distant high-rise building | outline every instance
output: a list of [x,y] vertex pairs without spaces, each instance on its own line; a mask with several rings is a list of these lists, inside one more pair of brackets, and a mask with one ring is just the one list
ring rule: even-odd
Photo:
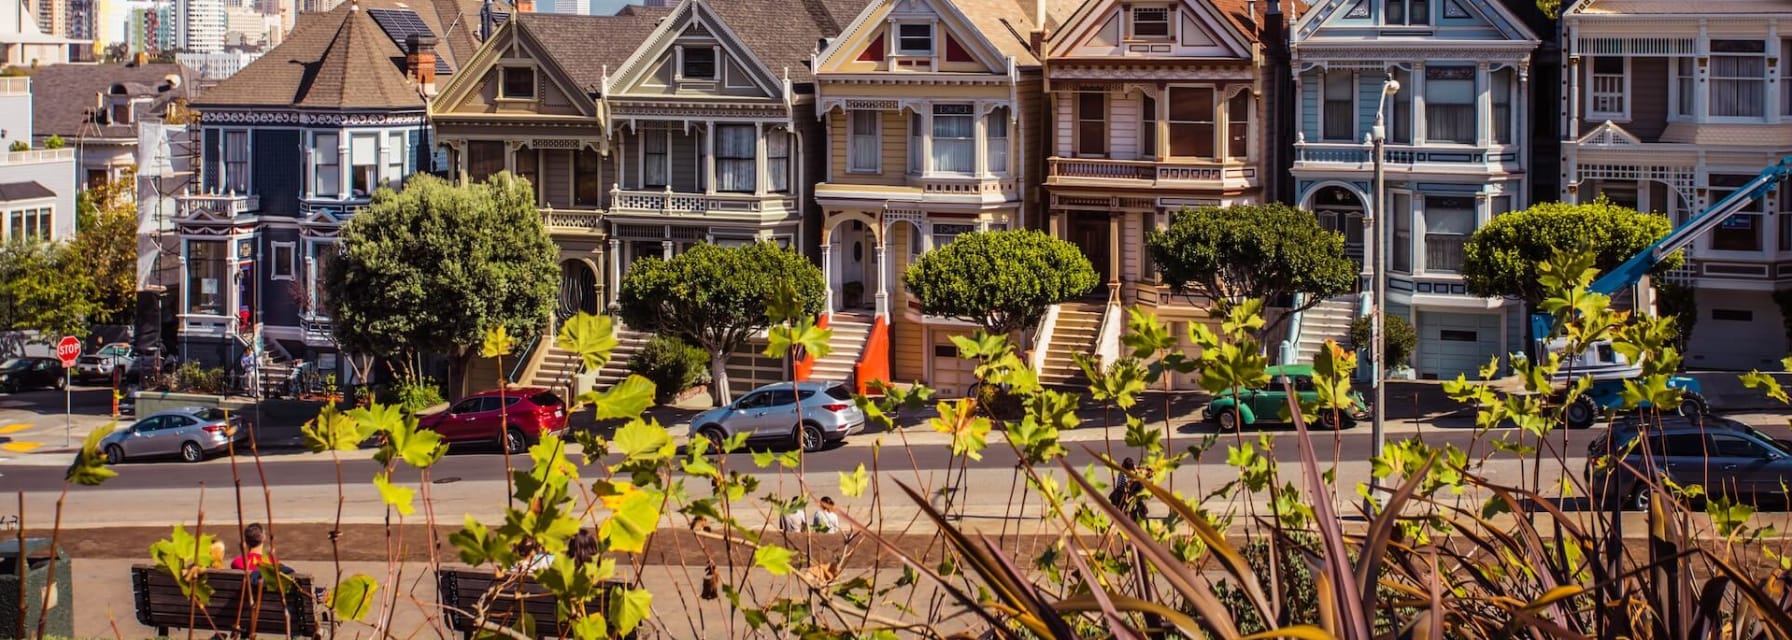
[[32,4],[40,31],[49,35],[68,37],[69,0],[36,0]]
[[226,23],[225,6],[223,0],[176,0],[179,48],[186,51],[206,53],[224,50]]

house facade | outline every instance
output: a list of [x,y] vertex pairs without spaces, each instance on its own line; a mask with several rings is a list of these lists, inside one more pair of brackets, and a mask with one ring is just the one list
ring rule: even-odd
[[41,85],[31,77],[0,78],[0,103],[7,107],[3,121],[8,128],[9,148],[0,152],[0,242],[35,242],[58,241],[72,238],[76,230],[76,153],[74,148],[11,150],[11,142],[28,146],[34,126],[33,118],[35,93]]
[[[1718,3],[1680,3],[1652,0],[1624,3],[1582,0],[1564,11],[1562,200],[1587,202],[1601,196],[1638,210],[1660,212],[1680,224],[1792,152],[1792,69],[1784,57],[1792,48],[1792,6],[1769,0],[1746,0]],[[1691,289],[1697,314],[1685,356],[1689,367],[1741,370],[1774,367],[1789,346],[1777,293],[1792,287],[1792,190],[1783,185],[1762,200],[1727,220],[1686,249],[1688,265],[1668,278]]]
[[1412,365],[1419,377],[1449,379],[1465,372],[1472,377],[1491,355],[1520,350],[1523,337],[1523,308],[1514,302],[1468,296],[1461,277],[1462,249],[1468,236],[1494,216],[1528,206],[1531,110],[1513,106],[1530,104],[1530,62],[1539,38],[1503,5],[1493,0],[1327,0],[1310,5],[1294,24],[1290,36],[1298,124],[1292,168],[1295,205],[1316,212],[1323,224],[1346,235],[1348,251],[1361,263],[1377,239],[1365,234],[1364,218],[1374,212],[1373,161],[1369,135],[1380,111],[1385,130],[1386,232],[1380,240],[1388,243],[1388,314],[1408,318],[1420,336]]
[[260,349],[278,360],[302,359],[319,364],[321,370],[348,373],[332,340],[321,300],[323,265],[335,255],[339,228],[381,188],[397,186],[408,175],[431,167],[430,138],[425,108],[439,74],[450,73],[470,51],[472,38],[453,32],[433,10],[415,11],[398,1],[374,0],[345,3],[328,12],[303,15],[282,45],[191,103],[199,118],[200,167],[194,190],[176,198],[175,226],[180,238],[180,278],[167,297],[178,302],[178,349],[184,359],[233,366],[244,349]]
[[191,71],[182,65],[137,62],[129,64],[60,64],[40,68],[34,75],[33,136],[40,145],[51,137],[60,137],[66,145],[77,150],[80,188],[85,189],[112,182],[138,166],[138,126],[141,121],[166,119],[170,110],[189,98]]

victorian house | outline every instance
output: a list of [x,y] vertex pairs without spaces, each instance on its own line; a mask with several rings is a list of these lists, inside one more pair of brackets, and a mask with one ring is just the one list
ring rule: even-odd
[[327,12],[303,14],[283,43],[191,104],[199,116],[201,159],[197,188],[178,197],[175,224],[180,240],[180,280],[167,284],[169,302],[178,301],[178,344],[170,344],[183,358],[215,365],[234,364],[244,349],[257,348],[277,360],[304,359],[329,372],[347,373],[330,336],[328,317],[321,310],[321,275],[341,226],[383,186],[397,186],[406,176],[433,166],[425,107],[440,77],[452,74],[478,43],[467,30],[478,4],[441,0],[413,7],[396,0],[359,0],[344,3]]
[[[808,67],[815,50],[857,14],[864,0],[825,0],[793,6],[760,0],[687,0],[669,9],[628,7],[615,16],[596,17],[519,13],[497,31],[466,72],[449,86],[431,111],[441,139],[452,151],[454,171],[465,181],[506,169],[534,182],[549,229],[562,251],[561,315],[607,310],[631,264],[645,257],[668,259],[699,242],[731,245],[767,241],[801,252],[817,243],[819,214],[810,190],[822,168],[826,138],[815,112],[815,80]],[[566,385],[573,358],[550,347],[535,355],[516,376],[533,384]],[[731,383],[740,390],[788,376],[776,361],[741,354],[731,368]],[[821,373],[846,373],[865,333],[840,326],[840,350]],[[644,336],[627,331],[621,355],[595,382],[624,376],[627,357]]]
[[859,383],[875,380],[924,381],[947,395],[966,392],[972,382],[971,363],[960,359],[950,337],[970,333],[973,327],[963,321],[925,316],[902,285],[902,274],[920,254],[951,242],[957,235],[984,230],[1038,228],[1041,215],[1043,91],[1039,43],[1070,7],[1009,0],[882,0],[871,3],[815,60],[819,116],[827,129],[827,163],[813,194],[822,209],[820,251],[830,294],[831,323],[870,322],[870,333],[854,367]]
[[[1376,240],[1366,236],[1364,222],[1375,204],[1370,136],[1379,116],[1385,134],[1386,216],[1382,240],[1389,243],[1387,313],[1408,318],[1420,336],[1412,365],[1421,378],[1453,378],[1462,372],[1471,376],[1494,354],[1521,350],[1524,311],[1516,302],[1467,296],[1460,273],[1466,237],[1491,217],[1527,206],[1529,151],[1526,147],[1533,120],[1529,105],[1531,57],[1540,40],[1515,14],[1494,0],[1324,0],[1309,6],[1292,27],[1291,41],[1298,127],[1292,169],[1296,205],[1316,212],[1323,224],[1346,234],[1348,250],[1360,261]],[[1344,323],[1297,322],[1299,332],[1336,334],[1304,337],[1343,337]],[[1324,303],[1310,315],[1336,314],[1348,319],[1359,302],[1345,298]]]
[[1062,304],[1048,314],[1044,347],[1034,354],[1044,379],[1058,383],[1082,379],[1071,355],[1076,352],[1117,353],[1122,306],[1143,305],[1178,326],[1206,318],[1205,308],[1164,289],[1147,255],[1145,237],[1183,209],[1273,200],[1271,184],[1277,177],[1265,157],[1266,94],[1279,90],[1258,39],[1274,42],[1283,18],[1275,8],[1267,15],[1252,15],[1258,4],[1237,0],[1173,0],[1150,2],[1086,1],[1050,36],[1044,62],[1050,124],[1045,149],[1046,229],[1080,247],[1107,284],[1086,301]]
[[[1669,215],[1677,226],[1792,152],[1792,68],[1784,56],[1792,50],[1792,5],[1774,0],[1737,0],[1714,3],[1580,0],[1563,13],[1564,81],[1562,200],[1588,202],[1602,196],[1622,205]],[[1689,367],[1730,369],[1775,368],[1788,345],[1779,293],[1792,286],[1792,190],[1782,184],[1765,198],[1723,222],[1686,249],[1687,266],[1668,277],[1677,284],[1691,287],[1697,314],[1685,357]]]

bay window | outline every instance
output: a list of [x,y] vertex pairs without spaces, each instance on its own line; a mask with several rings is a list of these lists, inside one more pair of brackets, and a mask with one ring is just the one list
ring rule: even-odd
[[756,142],[755,128],[751,125],[720,125],[715,127],[716,135],[716,187],[719,192],[756,192],[755,153]]
[[1321,139],[1332,141],[1354,141],[1356,119],[1355,114],[1355,98],[1356,90],[1354,74],[1349,71],[1335,70],[1324,72],[1321,76],[1323,100],[1322,110]]
[[1757,40],[1711,40],[1709,114],[1715,117],[1735,117],[1762,118],[1765,103],[1766,67],[1764,42]]
[[661,127],[649,126],[642,131],[642,187],[666,187],[669,183],[669,131]]
[[353,134],[351,138],[350,156],[351,168],[350,176],[352,197],[362,198],[369,197],[375,185],[379,162],[379,134]]
[[1139,139],[1140,151],[1140,159],[1155,160],[1159,153],[1159,123],[1157,100],[1153,97],[1148,95],[1142,97],[1142,114]]
[[53,216],[53,208],[48,206],[12,210],[7,217],[6,239],[14,243],[37,242],[48,242],[52,235],[51,224]]
[[985,128],[987,173],[994,175],[1006,174],[1009,169],[1009,125],[1007,108],[996,108],[987,116]]
[[600,207],[603,190],[603,180],[601,170],[601,156],[597,151],[587,148],[581,148],[574,153],[573,164],[574,194],[574,206],[584,208],[593,208]]
[[338,133],[315,133],[313,137],[312,153],[313,165],[312,171],[313,181],[312,190],[316,198],[336,198],[340,192],[340,155]]
[[911,113],[909,121],[909,141],[908,160],[909,166],[908,170],[911,175],[921,175],[924,170],[924,119],[921,113]]
[[1076,155],[1084,157],[1099,157],[1107,154],[1106,94],[1097,92],[1075,93],[1076,148]]
[[227,313],[226,305],[228,265],[227,242],[219,240],[212,241],[188,240],[186,255],[188,314],[223,315]]
[[249,131],[225,131],[224,136],[224,169],[226,189],[231,193],[242,194],[248,193],[250,181]]
[[1476,69],[1471,66],[1438,66],[1426,68],[1425,97],[1426,103],[1427,139],[1434,142],[1448,142],[1470,144],[1476,143],[1476,88],[1475,81]]
[[933,110],[932,173],[972,174],[975,166],[975,129],[972,105],[934,105]]
[[782,193],[789,191],[790,153],[790,135],[784,131],[766,131],[768,187],[769,191]]
[[1492,138],[1496,144],[1509,144],[1513,142],[1513,94],[1515,90],[1514,73],[1509,67],[1490,72],[1489,76],[1491,99]]
[[879,110],[848,110],[848,172],[859,172],[876,173],[880,171],[881,138],[880,123],[882,113]]
[[1589,115],[1594,117],[1613,118],[1624,118],[1628,112],[1626,101],[1626,74],[1627,58],[1615,56],[1601,56],[1594,58],[1590,66]]
[[472,182],[482,182],[505,169],[505,154],[507,153],[504,141],[482,140],[480,141],[469,141],[466,146],[467,178]]
[[1455,273],[1461,271],[1464,244],[1475,228],[1475,198],[1471,196],[1427,196],[1424,201],[1425,233],[1425,271],[1435,273]]
[[406,161],[409,156],[410,150],[407,132],[394,131],[389,133],[385,171],[380,182],[395,189],[399,188],[406,173]]
[[1214,89],[1205,87],[1170,87],[1169,92],[1169,112],[1167,122],[1169,133],[1170,156],[1189,157],[1209,159],[1215,157],[1215,128]]
[[1390,216],[1393,222],[1391,254],[1392,265],[1391,270],[1400,273],[1411,273],[1412,267],[1411,225],[1412,221],[1411,197],[1409,193],[1398,192],[1389,195],[1390,205],[1386,215]]
[[[1710,232],[1710,249],[1725,251],[1758,251],[1762,250],[1761,229],[1763,225],[1764,198],[1750,203],[1742,210],[1728,217]],[[1717,203],[1736,189],[1753,180],[1756,176],[1736,174],[1727,175],[1713,174],[1708,177],[1711,203]]]
[[1235,160],[1245,160],[1249,154],[1248,137],[1252,107],[1249,90],[1238,93],[1227,101],[1227,158]]
[[516,177],[527,181],[531,190],[537,197],[538,202],[542,189],[540,171],[539,152],[532,148],[522,148],[515,151],[512,163],[513,173]]
[[1694,116],[1694,109],[1696,85],[1695,70],[1695,59],[1688,57],[1675,58],[1674,74],[1676,101],[1675,99],[1673,115],[1688,118]]
[[[1408,88],[1388,98],[1390,130],[1386,132],[1389,140],[1397,144],[1411,144],[1413,137],[1413,90]],[[1402,69],[1393,69],[1391,78],[1402,87],[1413,87],[1410,71]]]

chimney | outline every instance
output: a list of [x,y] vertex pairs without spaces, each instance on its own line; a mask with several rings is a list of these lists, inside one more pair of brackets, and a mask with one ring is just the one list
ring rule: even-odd
[[533,13],[535,10],[535,5],[534,0],[514,0],[514,8],[517,13]]
[[437,40],[434,36],[421,34],[412,34],[407,37],[406,73],[428,92],[433,92],[436,69],[436,55],[434,48]]

